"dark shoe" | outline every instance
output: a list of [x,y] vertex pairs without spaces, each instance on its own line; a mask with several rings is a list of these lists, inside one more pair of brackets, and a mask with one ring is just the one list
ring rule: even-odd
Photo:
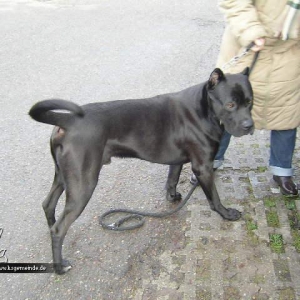
[[298,195],[298,191],[297,187],[293,181],[291,176],[279,176],[273,175],[273,178],[275,182],[279,185],[281,192],[284,196],[294,197]]

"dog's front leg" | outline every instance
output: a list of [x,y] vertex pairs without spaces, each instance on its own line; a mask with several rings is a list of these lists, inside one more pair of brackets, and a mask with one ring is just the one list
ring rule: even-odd
[[167,193],[166,196],[167,200],[172,202],[181,200],[182,199],[182,195],[180,193],[176,192],[176,187],[178,183],[181,171],[183,166],[181,165],[171,165],[169,168],[169,172],[167,181],[166,186]]
[[214,175],[212,167],[206,166],[202,166],[197,168],[193,168],[193,171],[197,178],[206,196],[212,210],[214,210],[217,212],[225,219],[233,221],[237,220],[241,217],[241,213],[238,210],[230,208],[225,208],[220,201],[220,200],[214,181]]

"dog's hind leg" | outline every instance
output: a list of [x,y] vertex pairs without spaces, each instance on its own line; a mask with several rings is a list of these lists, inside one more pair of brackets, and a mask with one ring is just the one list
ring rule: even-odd
[[68,271],[71,267],[70,263],[63,260],[62,255],[62,247],[63,241],[68,230],[72,223],[77,219],[84,209],[91,197],[95,187],[96,187],[97,182],[95,179],[94,182],[90,182],[87,187],[81,186],[81,183],[77,183],[70,185],[70,190],[66,190],[66,204],[64,210],[59,218],[50,230],[51,234],[52,244],[53,261],[55,270],[57,274],[62,274]]
[[50,228],[53,226],[56,221],[55,216],[55,209],[59,198],[63,192],[64,190],[63,182],[62,181],[59,172],[59,171],[56,167],[53,183],[50,191],[48,195],[45,200],[44,200],[42,205],[45,213],[48,224]]
[[180,175],[182,169],[182,165],[171,165],[169,168],[169,172],[167,181],[166,186],[167,193],[166,196],[167,200],[172,202],[181,200],[182,198],[181,194],[177,192],[176,191],[176,187],[178,183]]
[[192,167],[192,169],[198,180],[206,196],[212,210],[214,210],[220,214],[224,219],[227,219],[233,221],[237,220],[241,217],[241,213],[238,210],[230,208],[225,208],[220,201],[219,195],[215,186],[214,180],[214,176],[212,166],[210,167],[206,166],[202,166],[197,168]]
[[62,245],[67,232],[72,223],[77,219],[84,209],[90,199],[97,184],[100,170],[100,164],[101,160],[99,157],[95,158],[95,154],[91,153],[82,153],[84,149],[79,149],[79,151],[73,151],[67,158],[65,154],[63,161],[59,164],[63,172],[66,194],[66,202],[64,210],[56,222],[51,228],[50,230],[52,242],[52,250],[54,267],[56,274],[62,274],[68,271],[71,267],[70,262],[63,260],[62,253]]

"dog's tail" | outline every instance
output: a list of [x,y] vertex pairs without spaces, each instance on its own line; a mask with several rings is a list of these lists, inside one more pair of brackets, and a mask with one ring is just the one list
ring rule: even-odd
[[[69,101],[58,99],[48,99],[50,100],[45,100],[37,103],[30,109],[29,114],[36,121],[57,126],[67,130],[68,125],[77,117],[84,117],[84,112],[81,107],[74,103]],[[66,110],[72,113],[62,113],[54,112],[51,110]]]

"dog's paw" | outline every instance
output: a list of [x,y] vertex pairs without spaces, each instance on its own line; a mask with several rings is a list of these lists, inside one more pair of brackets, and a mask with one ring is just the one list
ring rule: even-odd
[[54,269],[56,274],[61,275],[62,275],[68,272],[72,267],[71,263],[67,260],[62,260],[62,263],[60,264],[54,264]]
[[228,208],[225,215],[223,215],[224,218],[231,221],[235,221],[239,219],[240,219],[242,214],[238,210],[230,208]]
[[166,197],[169,202],[174,202],[181,201],[182,199],[182,195],[180,193],[176,192],[175,195],[173,195],[169,194],[168,192]]

